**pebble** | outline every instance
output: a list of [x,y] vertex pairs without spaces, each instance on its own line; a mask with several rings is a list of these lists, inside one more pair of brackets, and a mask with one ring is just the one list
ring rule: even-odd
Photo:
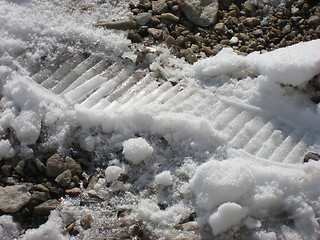
[[285,35],[289,34],[291,31],[291,25],[287,24],[287,26],[286,24],[282,30],[282,34]]
[[122,30],[135,29],[137,26],[137,24],[135,20],[134,20],[130,17],[125,17],[125,18],[111,22],[103,22],[96,24],[96,27],[104,27],[108,29],[115,29]]
[[185,57],[186,61],[187,61],[191,64],[192,64],[197,61],[197,57],[196,56],[192,50],[191,48],[187,48],[189,49],[184,50],[183,55]]
[[238,37],[232,37],[229,42],[231,46],[232,45],[233,46],[238,45],[239,41]]
[[57,182],[57,184],[61,187],[65,188],[70,187],[72,178],[72,174],[71,170],[67,170],[57,176],[55,179],[55,182]]
[[171,13],[162,13],[159,17],[160,19],[164,19],[175,22],[179,22],[180,18],[175,15]]
[[187,18],[194,24],[205,27],[214,24],[216,21],[219,8],[218,0],[187,0],[189,1],[184,0],[180,0],[179,3],[180,8]]
[[175,38],[169,35],[169,36],[166,37],[165,42],[170,46],[174,45],[177,46],[178,46],[178,43],[175,39]]
[[45,216],[49,215],[51,211],[57,208],[60,204],[61,203],[57,200],[55,199],[51,199],[39,205],[34,208],[34,213],[40,215],[45,215]]
[[162,39],[163,35],[163,30],[154,28],[149,28],[148,31],[149,34],[152,35],[153,38],[157,40]]
[[135,20],[137,23],[138,24],[142,26],[142,25],[146,25],[150,20],[152,18],[152,14],[148,12],[142,12],[144,13],[139,13],[135,18]]
[[316,16],[311,16],[307,21],[308,24],[311,25],[316,25],[316,26],[320,25],[320,16],[314,15]]
[[14,213],[18,211],[29,202],[31,198],[31,194],[28,192],[29,188],[25,185],[16,185],[12,186],[0,187],[0,210],[6,213]]
[[164,13],[168,10],[168,6],[166,0],[158,0],[156,1],[152,1],[152,12],[155,14],[160,14]]
[[63,158],[59,155],[57,154],[55,154],[49,158],[46,163],[46,174],[48,177],[52,177],[55,178],[60,174],[66,170],[71,170],[72,174],[74,175],[80,173],[82,170],[81,166],[72,158],[70,157]]
[[80,222],[81,226],[85,229],[87,229],[91,228],[91,225],[93,221],[93,218],[91,214],[87,214],[81,218]]
[[261,20],[259,18],[255,17],[249,17],[245,19],[244,24],[249,27],[251,27],[251,28],[256,26],[260,24],[261,22]]

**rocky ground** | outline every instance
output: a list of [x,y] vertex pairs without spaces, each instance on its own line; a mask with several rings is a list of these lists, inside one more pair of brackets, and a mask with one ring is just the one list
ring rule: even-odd
[[[320,38],[320,4],[318,0],[299,0],[280,5],[274,8],[271,1],[266,0],[264,7],[252,4],[250,1],[232,0],[218,2],[211,0],[209,5],[203,7],[200,11],[196,11],[195,1],[179,0],[160,0],[156,1],[140,0],[139,4],[130,4],[132,16],[118,21],[97,23],[97,27],[120,29],[128,32],[128,38],[134,43],[150,46],[161,43],[166,43],[176,57],[183,57],[190,63],[194,63],[200,58],[217,54],[224,47],[231,47],[235,50],[245,54],[255,51],[268,51],[300,42]],[[0,215],[7,214],[12,215],[16,221],[20,222],[25,229],[36,227],[45,222],[51,210],[57,208],[66,196],[78,196],[82,190],[93,188],[102,172],[92,172],[99,165],[93,161],[94,157],[92,153],[85,152],[76,147],[72,148],[70,156],[62,156],[41,148],[41,143],[45,138],[45,132],[38,145],[34,147],[34,158],[24,159],[15,156],[0,160]],[[133,224],[125,237],[136,236],[147,239],[146,235],[141,229],[140,223]],[[83,217],[81,224],[84,229],[89,228],[92,219],[90,214]],[[17,141],[11,131],[1,136],[1,140]],[[66,225],[66,231],[73,234],[74,223]],[[320,155],[310,153],[306,160],[311,159],[318,160]],[[124,175],[118,181],[127,181],[128,177]],[[113,153],[121,155],[121,151]],[[120,219],[123,213],[118,213]],[[314,100],[320,102],[319,98]]]
[[284,3],[276,7],[272,5],[273,1],[265,0],[263,6],[255,5],[250,1],[237,0],[219,1],[210,1],[200,8],[197,5],[199,1],[173,0],[168,1],[164,0],[154,1],[144,0],[140,0],[139,4],[130,4],[130,8],[133,15],[132,17],[113,22],[98,23],[97,26],[102,26],[108,28],[127,29],[128,33],[128,38],[134,43],[142,43],[148,46],[164,42],[171,48],[172,53],[179,57],[184,57],[190,64],[202,57],[215,55],[224,47],[232,47],[233,49],[245,54],[255,51],[269,51],[274,49],[291,45],[300,42],[320,38],[320,8],[319,1],[313,0],[301,0]]

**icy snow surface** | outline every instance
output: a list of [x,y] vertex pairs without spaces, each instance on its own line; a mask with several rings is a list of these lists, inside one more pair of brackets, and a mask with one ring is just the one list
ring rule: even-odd
[[[94,162],[99,162],[104,173],[92,190],[103,201],[97,204],[80,205],[80,200],[88,197],[87,190],[78,198],[66,198],[61,207],[51,213],[48,222],[38,228],[21,232],[19,226],[8,216],[0,216],[0,233],[4,239],[102,239],[113,236],[120,229],[113,225],[117,220],[117,211],[125,209],[128,219],[142,220],[144,228],[158,237],[173,239],[185,236],[178,226],[196,212],[195,232],[205,239],[245,239],[319,239],[320,164],[316,162],[303,163],[303,157],[309,151],[320,152],[319,124],[320,108],[310,101],[311,93],[306,83],[314,77],[319,80],[320,68],[320,40],[298,44],[268,53],[254,53],[243,57],[229,49],[223,49],[217,56],[201,60],[192,66],[169,54],[167,49],[161,46],[144,49],[140,46],[131,46],[122,32],[94,28],[94,23],[118,18],[126,14],[127,1],[107,1],[102,5],[97,2],[83,1],[90,6],[85,12],[73,5],[73,1],[1,1],[0,3],[0,52],[1,108],[0,131],[4,134],[8,128],[15,133],[16,141],[0,140],[0,158],[7,158],[17,154],[23,157],[33,156],[32,146],[41,136],[41,130],[46,130],[46,138],[40,140],[42,149],[68,155],[71,147],[75,144],[85,151],[94,153]],[[80,218],[89,212],[93,215],[94,222],[91,229],[84,230],[79,223]],[[63,232],[71,217],[75,221],[78,235],[71,237]],[[122,174],[128,174],[129,182],[116,181]]]

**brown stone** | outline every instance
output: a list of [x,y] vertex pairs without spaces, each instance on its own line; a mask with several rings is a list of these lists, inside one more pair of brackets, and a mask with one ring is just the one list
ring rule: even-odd
[[72,174],[76,174],[81,172],[82,171],[81,167],[73,158],[69,157],[63,158],[59,155],[57,154],[55,154],[49,158],[46,163],[46,175],[49,177],[51,177],[55,178],[60,174],[67,170],[71,170]]

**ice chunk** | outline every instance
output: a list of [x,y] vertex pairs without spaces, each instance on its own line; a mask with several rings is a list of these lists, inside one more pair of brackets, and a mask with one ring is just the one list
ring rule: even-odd
[[169,186],[173,184],[173,181],[171,173],[168,171],[164,171],[155,176],[155,182],[160,185],[167,186]]
[[123,168],[116,166],[110,166],[108,167],[107,168],[105,172],[106,178],[106,180],[109,182],[117,180],[120,176],[121,174],[125,173],[125,170]]
[[123,153],[126,159],[134,164],[138,164],[144,160],[152,155],[153,151],[153,149],[145,139],[141,138],[133,138],[123,142]]
[[15,153],[15,152],[10,143],[9,140],[1,140],[0,143],[0,159],[13,157]]
[[220,206],[216,212],[212,214],[209,218],[209,225],[211,226],[213,235],[216,235],[222,232],[227,230],[232,226],[239,224],[243,218],[244,219],[247,215],[248,211],[248,209],[241,206],[235,203],[225,203]]

